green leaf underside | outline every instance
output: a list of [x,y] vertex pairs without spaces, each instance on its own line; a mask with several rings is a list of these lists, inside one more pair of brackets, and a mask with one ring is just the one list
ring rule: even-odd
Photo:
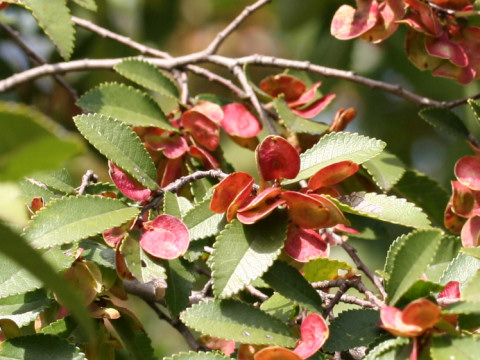
[[399,158],[392,154],[386,151],[382,151],[379,155],[370,160],[366,161],[362,165],[372,177],[376,184],[383,190],[389,191],[401,178],[405,172],[405,166]]
[[388,196],[383,194],[369,193],[351,193],[353,194],[343,196],[339,199],[328,196],[342,211],[375,219],[414,228],[426,228],[430,227],[430,222],[426,214],[419,208],[403,199],[392,196]]
[[60,169],[62,170],[57,170],[49,172],[43,172],[34,174],[30,177],[39,182],[45,185],[49,188],[59,191],[63,193],[69,194],[74,192],[74,190],[71,176],[66,169]]
[[180,353],[173,355],[174,356],[164,358],[164,360],[219,360],[232,359],[229,357],[227,357],[220,353],[214,352],[190,352],[186,353]]
[[309,178],[321,169],[327,166],[341,161],[350,160],[359,164],[371,159],[381,153],[386,144],[382,141],[353,133],[338,132],[329,134],[323,137],[310,149],[300,155],[301,161],[301,168],[299,173],[295,179],[291,180],[284,180],[283,183],[288,184]]
[[276,261],[263,276],[266,283],[276,291],[285,297],[292,300],[312,312],[322,312],[321,303],[322,302],[320,297],[316,291],[306,279],[293,267],[282,261]]
[[394,187],[395,191],[399,193],[402,197],[422,208],[439,226],[443,226],[444,218],[444,211],[449,199],[449,193],[435,181],[422,173],[412,170],[408,170],[400,180]]
[[211,199],[210,197],[197,204],[184,216],[183,221],[189,230],[190,236],[192,241],[199,240],[211,236],[217,235],[225,226],[225,218],[224,214],[213,213],[209,208]]
[[208,335],[242,343],[276,345],[286,347],[294,347],[296,343],[296,339],[291,335],[289,327],[279,320],[267,314],[259,309],[248,304],[232,300],[213,301],[202,302],[192,306],[183,312],[180,317],[185,324],[195,330]]
[[244,225],[235,219],[219,234],[214,245],[214,250],[210,258],[212,272],[214,293],[216,297],[226,298],[238,292],[258,277],[262,276],[278,256],[286,238],[287,215],[283,212],[274,214],[253,225]]
[[406,356],[402,358],[400,357],[397,358],[396,355],[404,350],[405,346],[409,344],[410,340],[408,338],[399,337],[387,340],[374,347],[363,360],[386,360],[407,359],[409,353],[405,354]]
[[439,230],[433,229],[413,232],[407,235],[405,240],[396,253],[386,290],[389,295],[389,304],[393,306],[412,285],[419,279],[433,259],[438,249],[442,239],[442,234]]
[[193,283],[195,278],[191,270],[191,265],[180,259],[175,259],[165,263],[165,267],[167,279],[167,287],[165,295],[165,299],[169,312],[173,317],[177,317],[189,304],[189,297],[193,288]]
[[381,335],[381,330],[376,324],[379,319],[379,315],[378,311],[367,309],[362,309],[360,310],[351,310],[340,313],[329,325],[330,333],[329,337],[323,348],[323,350],[330,352],[347,350],[359,346],[366,346],[373,342],[377,337]]
[[183,219],[187,212],[191,210],[194,207],[191,202],[187,199],[183,197],[177,195],[171,192],[167,191],[164,196],[163,205],[164,214],[168,214],[176,217],[180,219]]
[[278,293],[274,293],[270,298],[265,301],[260,305],[260,309],[265,312],[279,319],[284,322],[288,321],[293,314],[293,310],[295,305],[293,301],[285,297]]
[[90,239],[80,241],[79,246],[83,249],[82,254],[82,258],[88,260],[93,261],[97,264],[111,269],[116,269],[115,258],[115,250],[109,247],[104,244]]
[[84,195],[79,196],[65,197],[51,202],[37,213],[30,222],[25,232],[25,237],[34,248],[45,248],[53,246],[75,242],[103,232],[108,229],[118,226],[132,219],[138,215],[139,209],[132,207],[127,207],[121,200],[96,196]]
[[345,262],[332,259],[324,258],[320,258],[307,262],[302,268],[304,275],[305,279],[311,282],[330,280],[337,278],[339,274],[339,270],[344,270],[349,271],[352,267]]
[[433,337],[432,346],[430,352],[433,360],[478,360],[480,357],[480,337],[476,336],[453,337],[446,335],[443,336]]
[[47,203],[56,198],[57,198],[54,192],[44,187],[40,184],[31,182],[31,179],[26,179],[18,183],[22,194],[25,198],[25,203],[30,203],[34,197],[42,197],[46,204]]
[[[60,256],[50,249],[46,252],[52,254],[53,259],[49,260],[44,259],[36,250],[31,248],[25,240],[0,223],[0,238],[7,241],[0,241],[0,252],[16,262],[15,265],[23,271],[30,271],[30,279],[34,276],[44,283],[46,287],[54,291],[56,295],[65,307],[69,308],[71,312],[81,326],[90,337],[93,332],[93,328],[92,321],[88,312],[74,289],[60,276],[56,273],[62,268],[68,268],[74,260],[73,256],[68,257],[72,261],[66,266],[65,262],[54,264],[58,257],[67,257],[63,252]],[[25,292],[36,288],[26,289],[28,282],[21,283],[20,278],[15,282],[17,287],[23,285]],[[7,261],[0,261],[2,267],[8,266]],[[0,274],[4,274],[5,268],[0,270]],[[19,276],[19,270],[15,276]],[[11,292],[9,295],[15,294]]]
[[118,121],[98,114],[91,114],[89,115],[82,115],[74,117],[74,122],[81,133],[97,150],[146,187],[153,190],[157,188],[156,177],[157,177],[156,168],[152,160],[140,139],[129,126]]
[[454,113],[450,110],[445,108],[425,108],[419,111],[420,117],[432,126],[448,134],[464,139],[468,139],[469,133],[468,129],[465,126],[460,118]]
[[77,4],[85,8],[92,11],[96,11],[97,10],[97,6],[94,0],[72,0]]
[[134,88],[116,83],[107,83],[91,90],[82,96],[77,103],[80,107],[88,111],[102,114],[116,119],[127,125],[145,127],[158,127],[165,130],[174,131],[178,131],[170,123],[163,112],[155,101],[146,94]]
[[115,65],[114,70],[116,71],[121,75],[139,85],[175,100],[179,100],[179,93],[178,89],[172,80],[168,76],[164,74],[155,66],[145,61],[137,59],[127,59]]
[[5,360],[33,360],[38,359],[61,360],[88,360],[80,350],[80,349],[61,338],[52,335],[40,334],[32,335],[13,338],[5,341],[1,344],[0,353],[0,359]]
[[30,292],[25,294],[15,295],[0,299],[0,319],[9,319],[15,322],[20,328],[34,321],[41,312],[52,303],[51,299],[47,298],[46,293],[43,289]]
[[34,16],[37,20],[40,26],[56,46],[60,54],[65,60],[69,59],[73,51],[75,30],[73,22],[71,20],[70,11],[63,0],[22,0],[26,7],[31,10]]
[[439,283],[444,285],[451,281],[458,281],[462,288],[464,284],[468,282],[480,269],[480,260],[476,258],[460,252],[456,258],[452,260],[440,278]]
[[274,105],[277,112],[280,118],[285,124],[288,129],[293,132],[298,133],[321,134],[325,133],[329,129],[329,125],[304,118],[293,113],[283,99],[278,97],[274,99]]

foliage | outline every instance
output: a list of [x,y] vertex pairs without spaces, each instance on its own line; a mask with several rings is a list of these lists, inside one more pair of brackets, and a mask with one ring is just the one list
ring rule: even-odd
[[[0,84],[0,194],[22,198],[10,203],[1,199],[0,219],[0,359],[152,359],[166,355],[165,359],[219,359],[260,360],[352,357],[356,359],[479,359],[480,293],[480,106],[475,95],[450,101],[429,98],[413,91],[392,83],[392,76],[373,74],[382,81],[314,63],[262,55],[221,56],[217,50],[237,31],[243,37],[242,26],[250,16],[263,14],[269,2],[286,5],[280,0],[258,0],[248,5],[202,49],[177,57],[149,46],[149,32],[144,44],[73,15],[97,11],[99,25],[105,3],[92,0],[0,0],[0,26],[11,40],[0,40],[0,62],[4,62],[2,42],[7,41],[38,65],[27,70],[12,69]],[[446,93],[480,78],[478,3],[468,0],[357,0],[355,6],[324,1],[316,5],[324,11],[319,18],[336,39],[388,44],[405,35],[406,58],[418,68],[446,78]],[[451,197],[439,182],[422,173],[355,120],[372,110],[357,106],[353,90],[320,83],[317,76],[339,78],[348,83],[371,87],[420,107],[416,118],[470,146],[473,156],[463,153],[454,166]],[[135,295],[183,337],[192,351],[158,355],[154,334],[146,329],[128,300]],[[49,89],[33,88],[31,99],[24,92],[37,78],[50,76],[57,82],[55,91],[71,98],[71,112],[61,115],[41,104]],[[44,60],[13,28],[25,31],[23,16],[31,13],[46,39],[60,54]],[[84,33],[77,28],[87,29],[94,37],[107,38],[124,47],[117,55],[82,52]],[[376,271],[354,244],[372,243],[370,251],[385,266]],[[65,78],[61,75],[86,69],[87,83]],[[74,170],[80,155],[95,169],[79,174]],[[375,126],[394,129],[396,124],[374,117]],[[308,16],[300,7],[284,18],[294,22],[295,15]],[[201,77],[206,91],[198,91],[192,73]],[[98,69],[114,70],[107,76],[88,77]],[[390,245],[386,255],[374,251],[374,245]],[[348,107],[331,111],[339,97]],[[239,159],[248,152],[248,168],[241,167]],[[175,18],[173,4],[163,20]],[[229,72],[224,72],[203,64],[213,64]],[[467,114],[457,111],[464,104]],[[171,41],[179,44],[179,33]],[[338,255],[342,249],[349,260]],[[82,92],[80,97],[70,83]]]

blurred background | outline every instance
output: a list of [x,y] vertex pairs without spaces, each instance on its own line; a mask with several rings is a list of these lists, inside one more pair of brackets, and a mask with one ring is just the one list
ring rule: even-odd
[[[465,97],[480,91],[477,83],[461,87],[452,80],[432,77],[429,72],[421,72],[406,59],[404,48],[405,28],[401,27],[393,36],[380,45],[373,45],[361,40],[338,41],[329,34],[330,22],[335,11],[345,1],[331,0],[275,0],[248,19],[220,48],[219,54],[235,57],[256,53],[300,60],[307,60],[320,65],[354,71],[361,75],[400,85],[419,94],[439,100],[451,100]],[[388,150],[398,156],[405,164],[431,176],[450,192],[449,182],[453,177],[453,166],[458,157],[472,153],[465,143],[438,132],[420,119],[417,106],[397,97],[341,80],[312,77],[312,81],[322,80],[321,92],[337,94],[335,101],[315,119],[329,124],[340,107],[355,107],[359,116],[346,130],[385,140]],[[113,31],[176,56],[202,50],[242,9],[254,1],[235,0],[97,0],[98,12],[91,12],[70,3],[72,13]],[[14,90],[0,95],[0,100],[28,104],[49,117],[66,129],[74,131],[72,116],[81,113],[71,96],[49,76],[20,86]],[[0,14],[0,21],[9,24],[19,31],[23,40],[51,63],[62,61],[51,42],[38,27],[30,13],[17,6],[11,6]],[[93,58],[112,58],[138,55],[133,50],[77,27],[75,48],[72,59]],[[145,308],[142,317],[160,356],[187,348],[181,337],[160,321]],[[85,145],[64,165],[72,174],[74,182],[78,186],[82,174],[88,169],[93,169],[103,180],[108,180],[106,160]],[[0,29],[0,79],[31,67],[28,57]],[[15,181],[0,182],[0,216],[7,217],[20,225],[26,221],[26,214],[18,196],[19,192]],[[107,81],[125,81],[112,71],[91,71],[68,74],[64,77],[81,95],[92,87]],[[375,241],[358,240],[353,243],[359,247],[373,269],[383,268],[383,255],[398,229],[393,229],[388,238]],[[253,153],[245,151],[238,155],[240,150],[233,145],[227,145],[226,156],[238,170],[255,172]],[[190,90],[193,95],[210,92],[229,98],[233,98],[225,89],[191,74]],[[250,67],[251,77],[256,82],[279,70]],[[472,116],[465,105],[454,110],[462,118]],[[224,69],[208,66],[213,71],[229,77]],[[142,308],[141,304],[133,301],[129,306]],[[342,254],[334,252],[334,256],[344,259]]]

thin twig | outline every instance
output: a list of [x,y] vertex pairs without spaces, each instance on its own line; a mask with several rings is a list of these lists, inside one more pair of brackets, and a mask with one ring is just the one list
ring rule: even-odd
[[[22,40],[17,31],[16,31],[11,27],[5,24],[0,22],[0,26],[10,37],[25,53],[29,58],[37,64],[46,64],[47,62],[46,60],[34,51]],[[78,95],[75,89],[70,86],[59,74],[54,74],[53,76],[56,82],[65,88],[71,96],[75,102],[78,100]]]
[[145,301],[150,307],[157,315],[161,319],[166,321],[180,333],[185,339],[190,347],[194,351],[207,351],[207,348],[201,344],[197,342],[195,338],[187,327],[177,318],[170,318],[159,309],[157,305],[153,302]]
[[95,183],[98,181],[98,177],[94,172],[93,170],[87,170],[85,174],[82,177],[81,185],[80,186],[77,192],[80,195],[82,195],[90,184]]
[[240,25],[243,21],[253,13],[265,5],[271,2],[273,0],[258,0],[257,2],[249,6],[245,7],[243,11],[223,30],[217,34],[213,41],[212,41],[202,53],[211,54],[216,53],[218,49],[228,36],[236,30]]
[[352,246],[346,242],[342,242],[341,245],[343,249],[347,252],[354,262],[359,269],[363,271],[368,278],[372,281],[375,286],[379,291],[383,298],[386,299],[387,295],[385,290],[383,286],[382,280],[373,273],[363,262],[357,255],[357,250]]
[[348,286],[344,283],[339,286],[339,290],[336,293],[329,301],[323,312],[323,317],[325,317],[329,315],[335,305],[339,302],[341,298],[345,293],[348,289]]
[[[366,308],[379,309],[379,307],[371,302],[366,300],[360,299],[354,296],[346,294],[344,294],[340,296],[339,301],[345,303],[354,304],[359,306],[363,308]],[[337,295],[335,294],[329,294],[322,291],[318,292],[323,301],[330,301]]]
[[258,298],[262,301],[265,301],[269,299],[269,297],[265,294],[251,285],[247,285],[245,288],[250,294]]
[[219,170],[208,170],[206,171],[198,171],[192,174],[187,175],[180,178],[169,184],[165,187],[157,191],[152,201],[150,202],[142,208],[142,214],[149,210],[157,208],[164,196],[165,192],[169,191],[175,193],[179,191],[185,185],[190,183],[201,179],[207,177],[215,178],[221,180],[229,175]]

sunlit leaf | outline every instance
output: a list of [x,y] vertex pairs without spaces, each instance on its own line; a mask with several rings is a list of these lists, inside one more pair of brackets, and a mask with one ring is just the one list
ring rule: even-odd
[[401,160],[394,155],[386,151],[384,151],[372,159],[365,162],[362,165],[372,177],[378,186],[383,190],[389,191],[401,178],[406,171],[405,166]]

